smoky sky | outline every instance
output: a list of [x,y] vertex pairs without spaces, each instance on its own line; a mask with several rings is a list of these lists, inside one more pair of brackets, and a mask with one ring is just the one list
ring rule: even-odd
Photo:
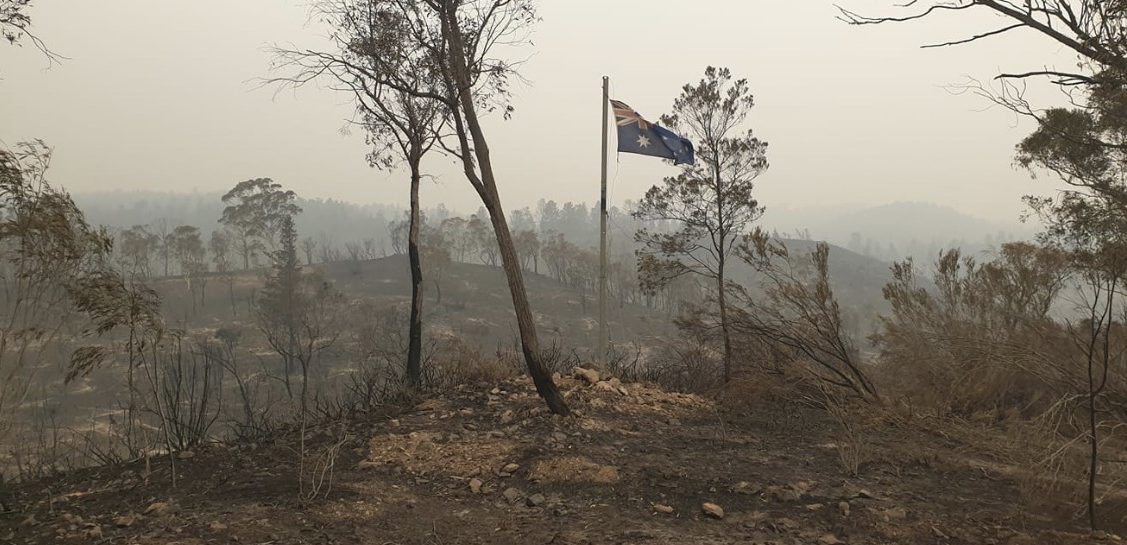
[[[988,14],[941,17],[909,25],[857,28],[838,21],[833,3],[818,0],[674,1],[658,0],[544,0],[531,48],[513,54],[524,59],[513,119],[490,118],[487,127],[505,206],[510,209],[548,199],[594,202],[598,197],[601,76],[611,76],[611,94],[652,120],[666,112],[683,84],[700,78],[706,65],[726,66],[749,81],[757,102],[747,126],[768,142],[771,169],[758,180],[759,199],[770,209],[929,201],[1000,221],[1011,221],[1020,214],[1022,194],[1053,192],[1052,180],[1035,180],[1013,165],[1013,147],[1030,129],[1030,123],[954,87],[969,77],[987,81],[997,73],[1069,64],[1073,57],[1034,34],[1015,33],[956,48],[920,49],[921,44],[967,36],[1001,22]],[[0,136],[6,144],[41,137],[57,150],[50,179],[74,192],[113,190],[222,191],[247,178],[270,177],[303,195],[361,202],[406,203],[407,185],[403,172],[374,170],[366,164],[364,135],[346,128],[352,111],[349,98],[317,85],[282,93],[257,81],[270,75],[268,45],[325,48],[324,29],[308,21],[308,3],[273,0],[197,0],[189,3],[142,0],[61,1],[39,1],[32,12],[36,33],[66,60],[52,66],[31,47],[0,47]],[[635,199],[674,168],[657,159],[611,153],[611,202]],[[479,203],[452,160],[435,156],[424,165],[431,176],[423,192],[424,205],[474,211]],[[892,0],[839,0],[860,11],[888,11]]]

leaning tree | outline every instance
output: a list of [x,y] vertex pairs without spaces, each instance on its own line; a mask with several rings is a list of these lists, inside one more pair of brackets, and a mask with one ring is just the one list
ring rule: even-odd
[[[499,55],[503,50],[528,44],[531,27],[538,19],[534,0],[340,0],[339,6],[359,6],[362,13],[385,13],[394,24],[377,25],[369,29],[365,53],[375,61],[370,67],[352,64],[346,68],[359,71],[379,86],[431,102],[440,109],[450,128],[440,141],[443,149],[461,163],[465,177],[478,195],[489,214],[512,299],[526,365],[539,393],[553,413],[567,415],[569,410],[542,361],[542,356],[519,260],[500,197],[488,138],[482,125],[482,116],[499,109],[506,118],[512,113],[510,84],[517,75],[517,64]],[[324,71],[335,62],[316,50],[289,56],[283,66],[297,71],[299,80]]]

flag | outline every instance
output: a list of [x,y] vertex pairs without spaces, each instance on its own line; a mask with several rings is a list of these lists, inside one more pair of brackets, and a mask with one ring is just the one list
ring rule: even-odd
[[658,125],[649,122],[623,102],[611,100],[617,127],[618,141],[618,151],[672,159],[675,164],[694,164],[695,160],[693,146],[690,141]]

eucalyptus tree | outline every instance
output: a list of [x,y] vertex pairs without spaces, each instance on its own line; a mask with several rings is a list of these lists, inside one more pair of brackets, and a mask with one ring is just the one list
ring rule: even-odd
[[766,155],[767,144],[743,127],[755,102],[746,79],[733,80],[729,69],[708,67],[703,78],[697,84],[686,84],[673,105],[673,112],[661,119],[669,129],[696,142],[698,161],[692,165],[683,165],[681,172],[650,188],[637,206],[633,217],[645,222],[672,222],[675,227],[672,231],[641,228],[634,237],[640,244],[638,266],[643,289],[652,294],[677,278],[691,274],[700,275],[713,284],[723,345],[725,382],[731,378],[732,354],[727,294],[730,288],[726,274],[728,260],[750,225],[762,215],[763,208],[753,194],[755,180],[769,167]]
[[335,70],[359,70],[375,84],[435,104],[449,129],[439,142],[443,150],[460,161],[466,179],[475,190],[489,214],[514,308],[525,361],[538,392],[553,413],[565,415],[571,413],[543,364],[542,355],[518,257],[499,193],[488,137],[482,125],[482,116],[499,110],[506,119],[514,111],[509,101],[518,63],[502,58],[501,51],[528,45],[531,28],[538,18],[534,0],[338,0],[328,3],[330,10],[320,10],[323,18],[343,33],[335,42],[362,49],[374,62],[368,66],[355,65],[339,55],[307,50],[282,52],[282,66],[296,72],[287,80],[302,81]]
[[151,276],[151,264],[153,255],[159,251],[161,241],[159,236],[152,233],[144,225],[135,225],[118,234],[117,246],[123,260],[123,267],[130,274],[146,278]]
[[276,240],[284,221],[301,212],[301,208],[295,203],[296,195],[292,190],[284,190],[280,184],[268,178],[257,178],[238,183],[222,197],[222,202],[226,205],[219,220],[231,233],[236,250],[243,258],[244,269],[250,269],[251,260],[261,251],[272,250],[276,247]]
[[[48,183],[47,176],[53,150],[41,141],[19,143],[12,149],[0,146],[0,436],[8,431],[14,411],[24,403],[36,374],[57,357],[59,348],[70,346],[74,332],[88,325],[81,314],[86,309],[75,299],[84,296],[84,288],[91,279],[116,274],[109,263],[112,238],[105,230],[90,226],[68,193]],[[71,363],[77,368],[101,360],[102,351],[87,348],[75,352]]]
[[33,5],[33,0],[0,0],[0,38],[12,45],[20,46],[24,41],[29,42],[52,62],[63,58],[48,48],[43,40],[31,30],[32,20],[29,12]]
[[228,286],[229,301],[233,315],[237,315],[237,309],[235,304],[234,289],[233,289],[235,277],[231,264],[231,238],[228,232],[224,230],[214,230],[211,235],[208,244],[208,249],[211,254],[213,263],[215,267],[215,271],[224,279]]
[[[1027,201],[1046,223],[1043,239],[1072,251],[1074,269],[1089,291],[1089,311],[1084,341],[1078,343],[1087,359],[1088,381],[1084,395],[1088,403],[1090,456],[1087,515],[1093,531],[1097,526],[1096,480],[1099,470],[1097,413],[1104,412],[1097,408],[1108,376],[1107,353],[1099,354],[1095,347],[1106,344],[1113,331],[1115,295],[1127,274],[1124,236],[1127,230],[1127,115],[1127,0],[933,0],[901,3],[885,14],[862,14],[842,7],[841,18],[850,24],[867,25],[907,23],[937,16],[983,12],[996,15],[997,26],[985,31],[969,31],[940,43],[927,44],[923,47],[948,47],[1002,39],[1003,35],[1018,32],[1035,34],[1075,56],[1075,61],[1059,68],[1047,60],[1034,69],[1016,68],[994,75],[994,87],[972,82],[969,87],[992,102],[1034,121],[1037,128],[1017,146],[1017,162],[1031,170],[1052,173],[1070,187],[1053,197],[1026,197]],[[1066,106],[1039,107],[1028,98],[1027,87],[1038,82],[1061,90],[1067,97]]]

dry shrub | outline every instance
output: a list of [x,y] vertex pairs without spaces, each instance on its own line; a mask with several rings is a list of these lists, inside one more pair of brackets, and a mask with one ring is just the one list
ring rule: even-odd
[[930,283],[918,281],[912,260],[893,265],[893,280],[884,289],[884,296],[893,309],[891,315],[882,318],[882,331],[873,338],[881,348],[882,386],[889,388],[890,397],[902,399],[911,406],[937,415],[973,418],[987,411],[1001,417],[1015,410],[1030,418],[1049,408],[1078,370],[1070,367],[1072,343],[1064,327],[1048,318],[1048,312],[1061,287],[1067,266],[1058,251],[1023,244],[1007,244],[996,259],[981,264],[953,250],[941,254]]
[[425,372],[429,386],[433,389],[444,389],[465,384],[495,384],[521,375],[523,368],[523,357],[509,352],[501,352],[494,356],[488,356],[459,338],[451,337],[441,344],[439,353],[433,358],[433,362]]
[[826,383],[852,392],[859,397],[872,401],[880,398],[876,387],[868,375],[870,368],[862,359],[856,341],[846,327],[842,308],[834,292],[829,270],[830,248],[825,242],[817,243],[810,253],[792,252],[786,245],[773,239],[762,230],[758,229],[744,239],[737,254],[761,276],[760,293],[754,294],[743,288],[735,289],[732,317],[732,328],[738,342],[749,343],[767,352],[774,364],[798,368]]
[[690,393],[715,393],[723,387],[723,354],[709,339],[695,335],[681,335],[683,336],[662,343],[650,357],[646,358],[644,366],[637,374],[635,379],[656,384],[670,391]]
[[[1077,517],[1085,512],[1088,493],[1087,482],[1091,452],[1090,438],[1085,405],[1086,399],[1081,396],[1067,396],[1035,419],[1014,419],[1007,422],[1006,436],[1009,444],[1003,455],[1005,460],[1019,468],[1013,477],[1022,491],[1022,498],[1031,508],[1056,510],[1066,517]],[[1104,412],[1108,418],[1097,421],[1099,444],[1098,482],[1095,501],[1106,517],[1119,519],[1127,515],[1127,501],[1121,487],[1127,480],[1127,469],[1117,454],[1127,450],[1127,430],[1120,419]]]
[[839,391],[829,387],[825,383],[819,382],[823,407],[835,424],[834,445],[841,468],[848,476],[858,476],[865,465],[873,460],[874,456],[872,438],[875,429],[883,420],[880,408],[871,404],[859,402],[856,398],[845,396]]
[[[1043,508],[1047,498],[1053,508],[1070,517],[1088,512],[1090,525],[1096,527],[1096,511],[1122,511],[1125,501],[1119,486],[1127,479],[1127,465],[1115,454],[1127,448],[1127,376],[1121,372],[1127,346],[1124,324],[1127,314],[1120,299],[1123,261],[1116,252],[1088,269],[1083,262],[1070,262],[1059,250],[1021,243],[1005,245],[998,257],[981,264],[954,251],[944,252],[936,264],[932,287],[921,287],[910,261],[893,265],[893,280],[883,291],[894,312],[883,320],[883,330],[876,338],[882,348],[883,387],[908,408],[909,416],[930,415],[935,421],[987,430],[974,447],[1010,464],[1029,502]],[[1048,314],[1063,284],[1076,286],[1069,300],[1074,312],[1058,320]],[[1007,449],[999,446],[1000,439],[1021,447]],[[1122,507],[1101,507],[1102,501]]]

